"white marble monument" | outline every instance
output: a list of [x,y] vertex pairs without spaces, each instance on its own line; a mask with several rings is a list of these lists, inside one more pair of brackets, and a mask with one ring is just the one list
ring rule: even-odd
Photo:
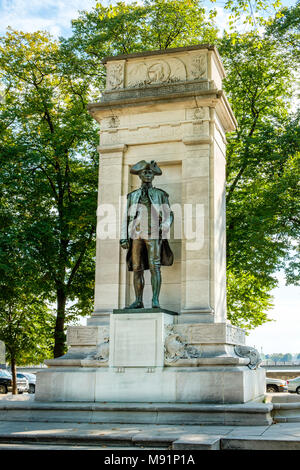
[[[183,403],[240,404],[260,399],[265,391],[265,371],[258,366],[259,358],[256,351],[246,346],[244,331],[231,325],[226,318],[225,177],[226,132],[234,131],[236,123],[233,113],[222,89],[224,70],[215,46],[200,45],[182,48],[147,52],[107,58],[104,62],[107,69],[106,88],[98,102],[89,104],[90,113],[100,124],[100,146],[99,199],[95,293],[95,309],[86,326],[68,328],[68,353],[64,356],[47,362],[49,368],[39,374],[35,400],[50,401],[163,402]],[[151,290],[150,277],[146,278],[144,301],[146,309],[143,313],[119,311],[134,300],[131,274],[126,270],[126,254],[120,247],[121,199],[139,186],[138,177],[130,174],[130,167],[142,159],[156,161],[164,173],[152,183],[168,192],[175,217],[170,242],[174,255],[174,266],[162,268],[163,283],[160,298],[161,309],[151,309]]]

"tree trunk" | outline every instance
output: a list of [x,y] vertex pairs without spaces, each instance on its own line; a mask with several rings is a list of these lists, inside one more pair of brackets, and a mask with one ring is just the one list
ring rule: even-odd
[[15,359],[12,353],[11,356],[11,366],[12,384],[12,394],[14,395],[18,394],[17,386],[16,365]]
[[63,355],[65,351],[65,339],[66,339],[64,331],[65,316],[66,298],[65,292],[63,288],[57,288],[57,315],[54,336],[55,340],[54,351],[54,358],[59,357]]

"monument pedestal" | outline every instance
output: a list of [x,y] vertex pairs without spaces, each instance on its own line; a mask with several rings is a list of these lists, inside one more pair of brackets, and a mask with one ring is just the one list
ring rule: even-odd
[[[253,350],[242,345],[244,338],[243,331],[228,324],[179,324],[177,316],[158,309],[145,309],[146,313],[141,309],[134,314],[124,310],[120,313],[113,313],[110,317],[110,328],[98,326],[93,328],[95,343],[92,345],[92,335],[88,338],[87,327],[70,327],[68,334],[68,340],[71,347],[66,355],[61,358],[45,361],[50,368],[38,374],[38,383],[36,391],[36,401],[77,401],[139,403],[152,402],[222,404],[242,404],[262,397],[265,391],[265,371],[259,368],[251,369],[257,366],[253,357]],[[240,357],[243,350],[245,357]]]

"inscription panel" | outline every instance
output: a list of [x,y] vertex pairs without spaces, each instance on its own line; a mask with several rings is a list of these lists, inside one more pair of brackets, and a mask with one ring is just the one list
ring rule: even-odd
[[227,343],[243,345],[245,344],[245,331],[240,328],[228,324],[226,330],[226,335]]
[[117,320],[115,325],[114,346],[114,367],[137,367],[156,366],[156,340],[157,320],[148,320],[139,320]]
[[229,324],[222,323],[216,324],[201,324],[190,325],[189,334],[189,340],[190,344],[211,344],[215,343],[238,344],[245,344],[245,333],[242,329]]
[[190,341],[191,344],[212,343],[216,343],[225,342],[225,336],[224,325],[222,324],[216,325],[218,324],[208,325],[204,324],[198,325],[191,325],[189,333]]

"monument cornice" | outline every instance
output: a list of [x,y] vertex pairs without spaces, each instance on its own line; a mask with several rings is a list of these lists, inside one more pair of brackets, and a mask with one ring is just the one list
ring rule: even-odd
[[209,88],[209,82],[206,80],[198,80],[200,81],[183,82],[154,85],[136,88],[126,88],[103,92],[101,99],[101,101],[88,103],[87,108],[91,114],[96,110],[103,110],[107,109],[133,105],[149,105],[149,102],[158,101],[174,101],[174,99],[179,99],[181,100],[185,98],[211,95],[213,98],[217,98],[221,91],[214,87]]
[[209,44],[199,44],[183,47],[163,49],[148,51],[135,52],[130,54],[122,54],[115,56],[108,56],[103,58],[101,62],[104,64],[110,61],[121,60],[128,59],[149,57],[153,56],[160,55],[172,54],[180,52],[185,52],[199,50],[212,50],[218,53],[216,46]]
[[138,105],[140,110],[143,106],[156,106],[159,104],[164,105],[184,102],[192,99],[196,100],[198,106],[204,106],[215,107],[222,117],[222,121],[227,123],[224,127],[226,132],[230,132],[235,130],[237,123],[232,110],[228,101],[222,90],[215,89],[203,90],[196,89],[191,91],[187,91],[175,93],[169,93],[158,95],[152,95],[121,98],[109,101],[95,102],[88,104],[88,109],[91,115],[99,122],[104,117],[120,112],[126,107],[127,112],[131,110],[134,114]]
[[179,81],[162,83],[140,84],[135,86],[120,88],[112,90],[104,90],[102,97],[102,102],[122,99],[122,94],[126,100],[126,98],[138,98],[140,94],[142,96],[140,97],[153,95],[158,97],[170,94],[186,94],[197,91],[203,92],[218,90],[214,82],[204,78],[205,79]]

